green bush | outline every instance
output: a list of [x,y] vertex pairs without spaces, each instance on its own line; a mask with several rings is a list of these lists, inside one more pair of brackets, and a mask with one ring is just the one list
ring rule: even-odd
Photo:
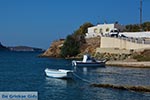
[[132,32],[137,32],[141,31],[141,27],[143,31],[150,31],[150,22],[144,22],[141,26],[138,24],[132,24],[124,26],[127,28],[123,31]]
[[76,40],[75,37],[71,36],[73,35],[68,35],[65,41],[61,50],[61,56],[64,57],[68,57],[75,56],[79,53],[79,49],[80,45],[79,47],[79,41]]
[[136,55],[132,57],[138,61],[150,61],[150,56],[137,55]]
[[150,61],[150,49],[145,49],[144,51],[137,53],[136,52],[132,55],[133,59],[136,59],[138,61]]
[[79,27],[79,29],[75,31],[72,35],[68,35],[64,43],[62,48],[61,49],[61,56],[64,57],[70,57],[78,55],[80,52],[80,46],[85,43],[86,43],[85,39],[85,35],[87,32],[87,28],[93,26],[92,24],[87,22],[88,23],[85,23]]

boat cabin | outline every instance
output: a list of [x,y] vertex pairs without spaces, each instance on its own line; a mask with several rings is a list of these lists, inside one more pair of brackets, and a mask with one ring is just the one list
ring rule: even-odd
[[83,56],[83,58],[82,62],[95,62],[97,61],[88,54],[87,54]]

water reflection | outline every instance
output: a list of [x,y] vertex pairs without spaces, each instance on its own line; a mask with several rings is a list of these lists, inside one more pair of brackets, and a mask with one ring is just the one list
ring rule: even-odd
[[150,69],[146,69],[145,67],[145,69],[135,68],[129,68],[113,67],[101,67],[103,68],[97,67],[93,67],[95,68],[89,67],[74,67],[74,72],[76,76],[82,80],[86,80],[87,82],[94,83],[110,84],[123,85],[134,85],[132,86],[136,85],[143,86],[148,86],[150,85],[150,81],[148,81],[150,76]]
[[67,80],[56,79],[58,78],[52,78],[46,77],[46,78],[45,82],[48,87],[51,85],[56,86],[61,86],[66,87],[67,82],[65,81]]
[[61,79],[60,79],[48,77],[46,77],[45,80],[45,84],[47,87],[46,88],[50,86],[54,86],[59,87],[60,86],[65,88],[73,84],[74,83],[76,82],[72,79],[71,78]]
[[[105,67],[100,68],[98,67],[92,67],[94,68],[90,67],[74,67],[74,73],[73,74],[76,81],[76,77],[77,78],[86,82],[91,83],[95,81],[96,79],[97,81],[97,74],[95,74],[97,70],[99,70],[105,68]],[[94,78],[94,79],[93,80],[93,78]]]

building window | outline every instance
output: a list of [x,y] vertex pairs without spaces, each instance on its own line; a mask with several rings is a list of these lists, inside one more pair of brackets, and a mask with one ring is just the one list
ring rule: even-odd
[[97,30],[97,28],[95,28],[94,31],[94,33],[98,33]]
[[101,34],[102,32],[103,34],[103,29],[102,28],[99,30]]
[[106,32],[109,32],[110,29],[108,28],[107,27]]

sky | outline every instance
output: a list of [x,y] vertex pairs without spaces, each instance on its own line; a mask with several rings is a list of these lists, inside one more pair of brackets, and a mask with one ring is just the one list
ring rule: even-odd
[[[45,49],[49,48],[51,43],[55,40],[57,40],[61,38],[65,38],[67,35],[71,34],[76,30],[83,24],[86,22],[90,22],[95,25],[98,23],[102,23],[106,22],[109,23],[113,23],[117,21],[121,24],[125,25],[130,24],[138,24],[140,21],[140,15],[139,11],[140,5],[140,0],[0,0],[0,41],[3,45],[8,46],[29,46],[41,48]],[[148,21],[150,21],[150,12],[149,14],[150,6],[150,0],[143,0],[143,22]]]

